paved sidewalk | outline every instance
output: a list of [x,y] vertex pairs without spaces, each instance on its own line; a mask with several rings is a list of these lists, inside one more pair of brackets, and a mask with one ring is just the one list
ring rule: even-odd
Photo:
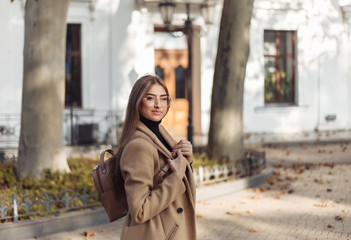
[[[265,148],[269,164],[284,164],[274,168],[274,175],[268,179],[266,183],[258,188],[245,190],[204,201],[197,202],[197,217],[198,239],[203,240],[251,239],[258,240],[265,239],[269,240],[310,239],[330,239],[351,240],[351,145],[347,144],[321,145],[285,147]],[[51,240],[74,240],[83,239],[100,240],[119,239],[122,221],[84,228],[73,231],[55,234],[41,238]],[[333,166],[328,159],[339,164]],[[84,232],[88,235],[96,235],[85,237]]]
[[350,194],[351,170],[351,165],[339,165],[332,168],[328,166],[307,166],[303,165],[295,168],[276,168],[274,176],[268,179],[271,184],[267,183],[259,188],[242,191],[209,201],[199,203],[197,207],[199,233],[198,237],[202,240],[209,239],[267,239],[271,240],[278,239],[351,239],[351,198]]
[[347,163],[345,164],[351,163],[351,142],[347,143],[338,143],[328,144],[324,143],[314,144],[303,144],[287,145],[275,146],[257,147],[254,149],[265,151],[267,160],[269,164],[275,164],[273,165],[282,164],[309,163],[332,162],[338,164]]

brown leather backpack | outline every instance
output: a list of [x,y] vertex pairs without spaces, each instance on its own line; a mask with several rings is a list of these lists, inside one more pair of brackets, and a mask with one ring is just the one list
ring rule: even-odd
[[[124,216],[128,213],[128,207],[127,200],[124,183],[120,168],[119,161],[115,161],[114,156],[114,152],[111,149],[103,151],[100,155],[100,163],[92,170],[94,183],[100,199],[105,209],[108,216],[110,222],[114,221]],[[164,175],[166,174],[169,169],[169,165],[167,163],[164,168],[159,171],[154,177],[154,183],[160,184],[163,180]],[[145,137],[139,136],[135,136],[130,140],[137,138],[143,138],[151,143],[162,153],[156,144],[151,141],[151,139]],[[108,153],[113,156],[105,161],[105,154]],[[118,164],[115,173],[115,162]]]

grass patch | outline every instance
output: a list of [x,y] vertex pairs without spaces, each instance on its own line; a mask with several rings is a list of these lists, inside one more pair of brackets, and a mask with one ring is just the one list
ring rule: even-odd
[[32,177],[28,177],[20,179],[17,179],[16,174],[16,165],[5,165],[7,166],[0,165],[0,197],[11,198],[12,194],[14,193],[20,196],[27,194],[38,196],[45,192],[50,192],[57,194],[63,190],[70,189],[68,190],[76,191],[82,187],[87,187],[93,189],[95,188],[92,178],[92,169],[98,164],[98,160],[74,159],[69,159],[68,164],[71,170],[70,173],[61,174],[58,172],[52,172],[49,170],[44,171],[45,176],[42,180],[38,180]]
[[195,153],[193,156],[193,163],[192,165],[194,169],[196,169],[201,166],[204,167],[212,167],[217,164],[220,164],[219,161],[212,159],[211,159],[205,154]]
[[[96,190],[92,178],[92,169],[98,164],[98,160],[76,159],[68,159],[68,164],[71,170],[70,173],[61,174],[58,172],[52,172],[49,170],[44,170],[44,177],[42,180],[38,180],[32,177],[28,177],[20,179],[16,178],[16,167],[14,164],[10,165],[0,165],[0,198],[6,198],[11,201],[13,193],[17,195],[18,204],[22,203],[20,198],[30,194],[29,200],[34,203],[38,201],[40,196],[45,198],[43,194],[52,199],[56,199],[61,191],[68,190],[74,192],[66,194],[78,194],[82,188],[86,188],[85,194]],[[30,207],[30,216],[19,217],[19,220],[32,219],[39,217],[61,213],[67,211],[67,210],[62,203],[56,203],[51,206],[49,213],[42,204],[35,204]],[[75,198],[71,202],[70,206],[79,209],[84,209],[83,204],[80,200]],[[27,215],[21,206],[18,210],[18,215]],[[89,203],[99,202],[97,197],[89,198]],[[11,216],[12,212],[5,212],[6,216]],[[11,218],[7,220],[3,220],[0,222],[10,222]]]

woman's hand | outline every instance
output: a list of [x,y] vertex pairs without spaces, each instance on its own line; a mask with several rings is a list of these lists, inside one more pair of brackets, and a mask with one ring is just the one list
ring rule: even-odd
[[190,142],[186,140],[181,140],[173,147],[172,154],[173,157],[177,156],[176,154],[177,150],[180,150],[183,156],[186,157],[187,160],[190,165],[192,162],[193,150],[191,142]]
[[172,160],[170,159],[167,160],[170,167],[173,173],[174,172],[181,180],[184,177],[187,163],[187,159],[182,155],[182,153],[179,149],[175,152],[177,156],[177,157]]

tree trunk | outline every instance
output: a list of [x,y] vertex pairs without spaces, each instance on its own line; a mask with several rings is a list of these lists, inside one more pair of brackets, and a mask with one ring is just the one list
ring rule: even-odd
[[253,0],[224,0],[223,10],[220,29],[218,46],[213,85],[212,94],[211,117],[207,151],[210,158],[219,160],[232,161],[239,160],[244,158],[243,134],[243,99],[244,83],[246,67],[250,49],[250,43],[249,39],[250,33],[250,22],[252,14],[253,4]]
[[17,177],[33,176],[40,179],[43,175],[43,170],[48,169],[55,171],[69,171],[64,148],[63,125],[65,70],[65,51],[66,29],[66,20],[69,4],[69,0],[50,1],[48,0],[27,0],[25,8],[25,32],[24,47],[22,108],[21,121],[21,128],[19,146],[19,153],[17,167]]

